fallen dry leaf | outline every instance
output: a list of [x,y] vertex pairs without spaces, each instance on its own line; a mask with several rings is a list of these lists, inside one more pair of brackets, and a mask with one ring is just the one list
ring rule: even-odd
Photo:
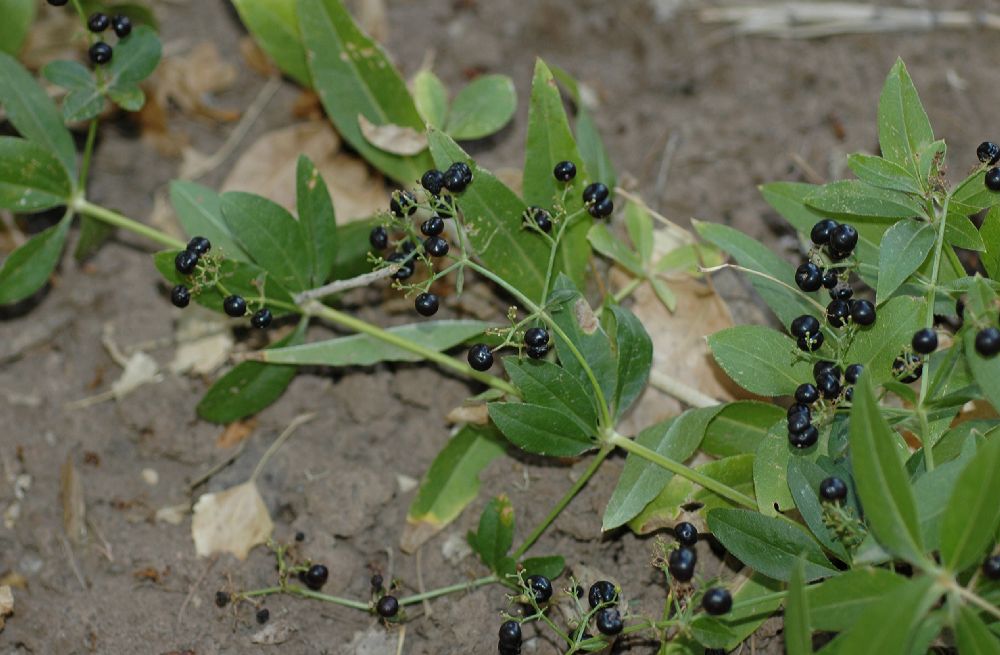
[[235,66],[224,59],[213,42],[202,42],[190,49],[186,54],[165,57],[150,80],[150,97],[162,107],[176,106],[187,115],[204,117],[218,121],[233,121],[238,119],[241,113],[237,110],[215,108],[208,103],[212,94],[226,90],[235,82],[238,72]]
[[464,424],[487,425],[489,421],[488,407],[486,403],[479,403],[470,405],[461,405],[451,410],[445,417],[446,422],[454,424]]
[[159,367],[155,360],[144,352],[139,351],[133,354],[128,358],[121,376],[111,385],[111,392],[115,400],[120,400],[140,386],[161,381],[163,377],[159,372]]
[[280,644],[288,640],[293,632],[298,630],[287,621],[278,619],[271,622],[266,626],[251,636],[250,641],[255,644],[268,645],[273,645]]
[[61,469],[61,497],[63,509],[63,519],[64,529],[68,538],[75,544],[81,543],[86,538],[86,506],[82,481],[74,465],[71,456],[67,458]]
[[26,577],[17,571],[11,571],[0,577],[0,586],[8,586],[13,588],[26,589],[28,584],[28,581]]
[[418,154],[427,148],[428,144],[426,134],[415,129],[390,123],[376,126],[372,123],[362,114],[358,114],[357,121],[362,134],[368,142],[381,150],[394,154],[406,156]]
[[240,52],[245,62],[249,68],[261,76],[267,78],[281,73],[273,62],[259,46],[254,38],[248,35],[240,39],[239,46]]
[[228,552],[241,560],[245,559],[250,549],[259,544],[266,542],[273,530],[273,525],[267,508],[254,482],[250,481],[217,493],[203,494],[194,506],[192,524],[192,535],[198,556],[203,557],[219,552]]
[[164,522],[173,525],[178,525],[182,523],[184,519],[190,511],[190,507],[187,503],[169,506],[158,509],[155,514],[155,520],[158,522]]
[[9,585],[0,586],[0,631],[2,631],[5,625],[5,618],[13,613],[14,609],[14,600],[11,587]]
[[249,418],[249,419],[228,424],[217,439],[216,443],[216,447],[222,449],[227,449],[238,445],[251,435],[257,426],[257,418]]
[[169,366],[171,372],[178,375],[186,373],[198,376],[210,375],[227,362],[234,344],[234,340],[229,323],[220,315],[205,309],[201,311],[185,312],[178,321],[175,337],[179,345]]

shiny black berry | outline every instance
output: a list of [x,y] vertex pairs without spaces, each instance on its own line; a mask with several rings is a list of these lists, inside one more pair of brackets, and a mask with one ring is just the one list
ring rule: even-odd
[[260,608],[256,613],[255,617],[258,624],[266,624],[270,617],[270,611],[266,608]]
[[804,337],[808,335],[815,335],[820,333],[820,324],[817,318],[810,315],[802,315],[793,320],[790,329],[791,335],[797,337]]
[[529,358],[539,360],[537,359],[542,359],[548,354],[549,348],[546,344],[546,346],[533,347],[529,347],[525,350]]
[[993,142],[985,141],[978,145],[976,153],[978,160],[983,163],[991,165],[996,164],[1000,158],[1000,146]]
[[539,575],[532,575],[527,578],[527,585],[532,592],[537,603],[545,603],[551,598],[553,591],[551,582],[547,577]]
[[372,247],[377,250],[383,250],[388,247],[389,239],[387,230],[383,227],[379,226],[372,229],[369,235],[369,242]]
[[793,447],[801,449],[809,448],[817,443],[819,436],[818,428],[814,425],[811,425],[800,433],[789,433],[789,442]]
[[977,332],[975,340],[975,348],[978,354],[984,357],[994,357],[1000,350],[1000,330],[994,327],[989,327]]
[[304,542],[306,536],[304,532],[301,531],[297,531],[294,536],[294,540],[299,543]]
[[400,267],[392,276],[394,279],[401,280],[407,279],[413,275],[415,271],[415,267],[412,258],[408,258],[404,253],[396,252],[388,257],[387,261],[391,263],[398,263]]
[[132,23],[130,17],[123,15],[117,15],[113,17],[111,24],[113,30],[118,38],[122,39],[128,36],[132,30]]
[[795,273],[795,281],[797,286],[802,290],[808,292],[817,291],[822,285],[822,280],[823,272],[815,263],[809,262],[805,262],[798,267]]
[[991,191],[1000,191],[1000,168],[992,168],[987,171],[984,182],[987,189]]
[[444,230],[445,226],[444,219],[439,216],[434,216],[424,221],[421,225],[421,232],[427,236],[439,236]]
[[417,210],[417,201],[414,195],[407,190],[399,191],[393,193],[390,202],[390,212],[394,217],[401,218],[405,215],[412,215]]
[[68,2],[70,0],[48,0],[48,4],[52,6],[65,6]]
[[817,388],[824,398],[830,399],[835,398],[840,394],[841,386],[839,376],[835,376],[832,372],[828,371],[822,373],[816,377],[816,384]]
[[830,372],[838,378],[841,376],[841,369],[834,362],[826,360],[822,360],[815,363],[812,371],[814,379],[817,379],[823,372]]
[[231,598],[230,593],[223,591],[217,591],[215,595],[215,602],[216,606],[221,608],[226,606],[230,602]]
[[853,226],[846,224],[840,224],[830,232],[830,239],[829,244],[831,249],[839,253],[845,253],[849,254],[854,249],[857,244],[859,236],[857,231]]
[[549,342],[549,335],[546,329],[539,327],[534,327],[526,330],[524,336],[524,342],[527,347],[539,347],[546,346]]
[[428,317],[436,314],[439,308],[439,299],[437,295],[432,293],[420,293],[415,299],[414,305],[417,313],[423,316]]
[[831,232],[838,226],[837,222],[831,219],[825,219],[816,223],[812,228],[810,233],[810,237],[813,243],[817,245],[823,245],[829,243]]
[[191,299],[191,295],[189,289],[183,285],[176,285],[171,291],[171,301],[174,306],[181,308],[187,307]]
[[195,236],[187,243],[187,250],[195,253],[200,256],[207,254],[211,249],[211,242],[207,238],[200,236]]
[[425,252],[432,257],[444,257],[449,251],[450,247],[447,240],[438,236],[433,236],[426,239],[425,238],[424,245]]
[[613,583],[606,580],[601,580],[594,583],[590,588],[588,592],[588,601],[591,608],[595,608],[603,604],[614,603],[617,599],[617,592]]
[[111,21],[109,17],[105,14],[98,12],[90,15],[87,22],[88,29],[94,33],[99,33],[107,29],[110,25]]
[[314,591],[320,590],[328,580],[329,574],[328,568],[324,565],[320,564],[313,564],[308,570],[300,572],[299,577],[305,586]]
[[232,317],[241,317],[245,315],[247,307],[245,299],[238,295],[230,295],[224,299],[223,307],[226,314]]
[[816,402],[819,398],[819,393],[817,389],[813,384],[807,383],[803,383],[797,387],[795,394],[795,398],[797,402],[807,405],[810,405]]
[[577,170],[575,164],[570,161],[561,161],[554,166],[553,174],[556,179],[563,182],[568,182],[575,178]]
[[732,597],[729,591],[721,588],[710,588],[705,593],[702,599],[702,607],[711,615],[720,615],[728,613],[732,607]]
[[806,405],[801,403],[795,403],[790,406],[787,410],[786,414],[787,418],[791,419],[794,415],[799,414],[804,414],[808,417],[811,417],[811,412],[810,407]]
[[896,357],[892,366],[894,373],[897,377],[903,375],[898,379],[905,384],[909,384],[918,380],[922,373],[922,365],[918,356],[912,353],[907,353]]
[[438,195],[444,187],[445,176],[443,172],[435,169],[432,169],[425,172],[421,178],[421,184],[424,189],[433,195]]
[[829,303],[826,313],[828,322],[832,327],[838,328],[845,325],[851,312],[848,302],[841,300],[834,300]]
[[397,598],[387,594],[379,599],[376,604],[376,610],[379,616],[386,619],[391,618],[397,615],[400,607]]
[[598,611],[595,622],[597,628],[602,634],[610,636],[619,634],[623,630],[624,626],[622,618],[619,610],[613,607],[608,607]]
[[829,294],[831,299],[834,300],[848,301],[853,297],[854,293],[853,289],[848,286],[843,286],[830,289]]
[[111,46],[104,42],[98,41],[89,47],[88,54],[91,62],[98,65],[106,64],[111,61],[113,55],[113,51]]
[[189,275],[194,271],[200,257],[195,253],[188,250],[184,250],[175,255],[175,269],[183,275]]
[[993,555],[986,559],[982,568],[984,576],[988,579],[993,580],[1000,580],[1000,555]]
[[251,326],[258,329],[266,329],[272,323],[273,317],[271,310],[265,307],[255,312],[251,318]]
[[582,193],[582,198],[585,204],[589,204],[596,203],[609,197],[610,193],[609,189],[604,183],[596,182],[586,186]]
[[489,347],[485,344],[475,344],[470,349],[468,353],[468,363],[475,371],[484,371],[488,370],[492,367],[494,359],[493,355]]
[[522,630],[520,624],[516,621],[510,620],[503,623],[500,628],[498,634],[500,646],[516,647],[521,645],[522,641]]
[[797,340],[797,345],[800,350],[811,352],[818,350],[824,344],[824,336],[821,332],[816,334],[805,337],[799,337]]
[[681,582],[687,582],[691,580],[694,574],[697,557],[696,550],[684,546],[672,551],[668,557],[668,569],[673,578]]
[[788,423],[787,425],[789,434],[800,434],[811,426],[811,418],[809,413],[799,412],[788,417]]
[[825,289],[832,289],[838,285],[839,277],[835,269],[828,269],[823,273],[822,284]]
[[875,307],[869,300],[854,300],[851,305],[851,317],[854,322],[863,326],[868,326],[873,324],[876,319],[876,312]]
[[849,384],[856,384],[860,376],[864,369],[864,365],[855,363],[850,365],[845,369],[844,376],[845,381]]
[[472,182],[472,172],[470,167],[463,162],[456,162],[449,167],[445,172],[444,177],[444,185],[451,193],[461,193]]
[[835,502],[843,501],[847,496],[848,491],[846,483],[840,477],[831,476],[822,480],[819,486],[819,493],[821,498],[826,501]]
[[692,547],[697,543],[698,537],[698,532],[696,527],[692,523],[684,521],[679,523],[674,526],[674,534],[680,544],[684,546]]
[[937,333],[931,328],[923,328],[915,333],[912,338],[911,343],[914,351],[921,354],[929,354],[933,352],[937,349],[938,343]]
[[526,223],[532,222],[542,231],[546,233],[550,232],[552,228],[552,222],[549,213],[540,207],[533,206],[527,209],[525,213],[524,219]]
[[588,206],[588,212],[595,218],[605,218],[611,215],[613,212],[614,207],[612,199],[609,196]]

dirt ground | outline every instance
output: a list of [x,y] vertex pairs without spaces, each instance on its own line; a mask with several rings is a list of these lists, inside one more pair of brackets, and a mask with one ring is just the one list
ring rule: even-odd
[[[122,234],[82,266],[67,257],[53,286],[25,312],[9,312],[0,319],[0,503],[8,523],[0,528],[0,574],[22,575],[26,586],[15,589],[16,611],[0,635],[0,653],[74,654],[373,653],[396,652],[399,631],[386,631],[363,613],[281,596],[266,600],[272,618],[293,630],[282,646],[254,645],[249,639],[259,629],[247,607],[237,615],[212,605],[216,589],[263,587],[273,582],[273,559],[259,548],[245,561],[196,559],[187,518],[177,526],[152,519],[157,509],[189,501],[188,484],[231,453],[215,446],[221,428],[196,419],[194,407],[211,381],[169,375],[121,400],[71,410],[65,404],[104,390],[120,372],[100,342],[106,324],[123,347],[172,337],[178,313],[169,303],[141,239]],[[955,170],[974,164],[974,144],[995,134],[997,34],[977,31],[841,36],[804,42],[735,37],[716,25],[704,25],[689,6],[668,17],[666,0],[540,2],[431,0],[424,2],[388,1],[389,49],[408,76],[432,49],[437,73],[455,89],[471,70],[513,75],[522,102],[513,125],[471,149],[489,167],[521,165],[533,57],[540,56],[573,72],[597,91],[602,104],[595,114],[615,161],[656,209],[682,222],[693,217],[730,224],[787,251],[795,242],[755,189],[766,181],[841,175],[845,152],[876,149],[875,110],[882,80],[898,54],[905,58],[939,136],[947,137]],[[408,591],[418,586],[418,568],[427,589],[485,573],[471,556],[453,564],[441,549],[474,526],[483,502],[496,493],[511,496],[522,538],[582,470],[582,465],[542,465],[515,457],[497,460],[484,475],[481,497],[456,523],[422,547],[420,558],[401,554],[397,546],[413,491],[402,491],[397,476],[419,478],[449,435],[443,415],[476,389],[429,366],[382,366],[366,369],[300,374],[280,401],[259,415],[257,428],[239,457],[194,493],[219,490],[245,480],[275,435],[299,412],[318,412],[270,463],[259,485],[275,521],[275,536],[286,541],[301,529],[303,553],[330,566],[328,592],[366,600],[372,569],[400,578]],[[619,579],[638,612],[657,614],[663,598],[662,579],[649,565],[653,541],[622,534],[600,537],[600,513],[622,467],[621,458],[611,459],[531,552],[563,554],[569,564],[585,563]],[[151,215],[154,192],[176,175],[177,161],[164,159],[123,124],[105,125],[94,165],[91,198],[139,218]],[[431,602],[431,614],[407,625],[402,652],[409,654],[493,652],[505,592],[489,587]],[[183,48],[210,39],[241,69],[239,82],[216,100],[222,106],[247,106],[264,82],[239,56],[241,28],[224,1],[163,3],[163,41]],[[90,538],[75,547],[64,537],[59,470],[68,457],[78,471],[85,495]],[[293,121],[294,85],[287,83],[245,140]],[[206,153],[222,143],[232,126],[192,122],[182,126]],[[527,639],[524,653],[556,653],[546,639]],[[760,652],[780,652],[780,640],[761,635],[755,644]],[[945,4],[973,10],[998,9],[993,1]],[[173,356],[173,345],[149,351],[164,367]],[[634,641],[620,652],[655,653],[651,644]],[[213,186],[226,176],[225,166],[202,181]],[[399,320],[366,310],[375,321]],[[915,8],[943,3],[902,2]]]

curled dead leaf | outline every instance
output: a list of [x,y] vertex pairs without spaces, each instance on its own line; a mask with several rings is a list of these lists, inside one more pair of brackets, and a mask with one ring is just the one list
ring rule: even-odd
[[267,508],[254,482],[250,481],[230,488],[222,492],[203,494],[194,506],[192,524],[192,535],[198,556],[203,557],[216,553],[229,552],[242,561],[254,546],[266,542],[273,530],[273,525]]
[[428,143],[426,134],[413,128],[392,124],[374,125],[363,114],[358,114],[358,123],[362,134],[369,143],[382,150],[390,153],[405,156],[418,154],[428,147]]
[[280,644],[288,640],[293,632],[297,629],[288,622],[284,620],[275,620],[251,636],[250,641],[255,644],[268,645],[273,645]]

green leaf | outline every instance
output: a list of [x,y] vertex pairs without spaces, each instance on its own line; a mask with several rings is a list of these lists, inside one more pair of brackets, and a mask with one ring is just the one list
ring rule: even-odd
[[[284,392],[297,372],[297,367],[267,364],[259,362],[241,362],[215,382],[198,404],[197,412],[200,417],[213,423],[229,423],[259,412],[277,400]],[[299,343],[303,339],[308,320],[303,318],[294,332],[271,345],[272,349]]]
[[144,25],[134,28],[129,36],[119,41],[114,50],[114,54],[101,79],[101,89],[107,91],[112,100],[128,111],[138,111],[144,103],[144,96],[137,85],[151,75],[160,61],[162,50],[160,41],[154,29]]
[[879,384],[892,378],[892,364],[895,359],[910,342],[914,333],[923,326],[925,312],[923,299],[898,296],[887,301],[878,311],[875,325],[858,329],[847,350],[844,361],[863,364],[866,372],[871,376],[872,384]]
[[89,120],[100,114],[104,107],[105,99],[98,87],[93,73],[79,62],[66,60],[57,60],[46,65],[42,70],[44,77],[54,84],[67,89],[68,93],[63,101],[63,117],[66,122],[79,122]]
[[108,98],[121,108],[127,111],[136,112],[142,109],[145,104],[146,99],[143,91],[138,85],[130,83],[124,83],[108,90]]
[[801,655],[812,654],[812,639],[809,618],[809,609],[805,583],[805,565],[804,560],[800,559],[794,565],[789,583],[785,606],[784,619],[784,636],[787,655]]
[[483,563],[492,570],[499,572],[502,569],[513,542],[514,518],[514,511],[513,506],[507,496],[501,495],[491,500],[483,510],[476,533],[469,535],[470,544],[480,557]]
[[779,407],[773,404],[751,401],[739,401],[725,404],[708,425],[701,448],[707,454],[719,457],[748,453],[753,453],[772,427],[785,416],[785,412]]
[[456,96],[447,115],[444,131],[455,140],[466,140],[479,139],[490,135],[498,131],[511,120],[516,109],[517,95],[512,79],[505,75],[492,74],[480,76],[464,87]]
[[603,222],[597,222],[590,227],[587,233],[587,238],[592,248],[606,257],[619,264],[633,274],[637,276],[644,276],[644,266],[639,256],[634,252],[621,240],[613,234]]
[[657,278],[649,278],[648,281],[657,297],[660,301],[668,310],[672,312],[676,310],[676,296],[668,286],[661,280]]
[[33,294],[46,283],[60,259],[72,218],[72,214],[67,214],[59,223],[38,234],[8,255],[0,268],[0,305],[13,303],[24,299]]
[[334,264],[330,279],[346,279],[371,272],[371,265],[367,258],[370,247],[369,236],[372,228],[382,224],[382,218],[376,218],[352,221],[344,225],[339,225],[337,229],[337,240],[338,246],[335,251]]
[[817,493],[821,481],[829,476],[828,472],[813,461],[799,457],[794,457],[787,462],[787,483],[796,507],[810,530],[820,543],[842,560],[849,561],[848,553],[844,546],[827,527],[824,521],[824,510]]
[[[654,239],[654,231],[653,220],[646,208],[639,203],[630,201],[626,206],[625,213],[625,224],[630,239],[638,254],[640,262],[644,265],[652,263]],[[595,225],[603,225],[603,223],[595,223]]]
[[875,187],[858,180],[842,180],[823,185],[805,199],[807,204],[819,210],[847,217],[876,217],[886,219],[909,218],[915,216],[925,216],[926,209],[915,199],[904,193]]
[[936,238],[935,228],[930,222],[915,220],[901,220],[888,229],[883,236],[880,246],[878,281],[876,292],[877,305],[881,305],[919,268],[933,248]]
[[314,87],[328,115],[343,138],[371,164],[401,184],[410,184],[432,165],[427,152],[411,156],[394,155],[375,147],[363,137],[357,118],[362,115],[376,126],[391,124],[423,131],[425,126],[399,73],[380,45],[363,33],[355,23],[340,0],[297,0],[300,33],[306,48],[306,57]]
[[478,259],[493,272],[509,282],[534,301],[540,301],[544,293],[545,279],[545,268],[550,250],[545,240],[538,235],[525,230],[522,224],[522,216],[526,206],[515,194],[491,173],[477,166],[459,146],[443,132],[431,128],[428,134],[430,148],[437,166],[443,170],[456,161],[468,162],[473,171],[474,181],[457,199],[463,214],[469,242]]
[[780,607],[781,600],[774,597],[781,588],[781,584],[754,571],[749,577],[744,577],[742,581],[737,581],[735,587],[730,587],[735,605],[730,612],[717,618],[734,634],[734,639],[721,647],[731,652],[758,629],[762,623]]
[[436,129],[443,130],[447,119],[448,105],[448,95],[447,90],[442,81],[429,69],[421,68],[414,77],[411,84],[412,88],[413,99],[417,110],[425,122]]
[[987,213],[979,231],[985,246],[985,252],[981,254],[981,261],[991,279],[1000,279],[1000,206],[996,206]]
[[963,445],[963,450],[958,458],[938,465],[930,471],[920,476],[913,484],[914,495],[921,525],[921,532],[925,548],[929,551],[935,551],[940,549],[941,522],[956,484],[966,465],[976,455],[976,443],[974,439],[968,439]]
[[848,166],[857,176],[861,180],[872,186],[909,193],[920,194],[922,190],[919,178],[915,177],[914,172],[906,169],[898,164],[881,157],[856,153],[848,156]]
[[914,639],[926,613],[937,599],[941,592],[935,588],[934,578],[925,576],[907,581],[889,593],[883,593],[879,600],[869,605],[857,621],[838,638],[839,648],[838,653],[877,653],[881,655],[909,655],[909,643]]
[[[565,276],[560,276],[555,282],[555,291],[564,293],[567,299],[549,310],[552,318],[583,358],[593,373],[606,399],[611,400],[617,385],[617,362],[608,337],[588,303]],[[562,366],[576,376],[585,387],[593,389],[592,384],[583,365],[572,352],[568,343],[557,333],[553,335],[559,360]]]
[[982,252],[987,248],[982,236],[968,216],[949,211],[947,215],[944,236],[946,243],[953,246]]
[[809,608],[809,621],[813,629],[825,631],[842,631],[848,629],[867,613],[869,607],[885,596],[893,594],[897,589],[907,583],[907,579],[888,570],[879,568],[856,568],[807,588],[807,596]]
[[203,236],[211,240],[213,251],[222,253],[226,258],[250,263],[250,257],[237,243],[235,237],[223,218],[221,206],[221,196],[209,188],[188,181],[176,180],[170,183],[170,200],[178,219],[188,236]]
[[526,576],[540,575],[553,580],[560,576],[565,568],[565,561],[563,557],[559,556],[545,556],[525,559],[522,563]]
[[568,72],[556,66],[550,66],[555,77],[569,91],[576,109],[575,133],[578,149],[589,179],[603,182],[610,189],[614,189],[617,182],[617,174],[591,113],[581,95],[578,83]]
[[590,434],[582,428],[565,413],[539,405],[524,403],[489,403],[490,417],[507,439],[525,451],[546,456],[569,457],[578,455],[594,447]]
[[[528,205],[552,208],[560,198],[565,197],[561,204],[569,214],[582,208],[583,176],[578,176],[568,183],[561,182],[555,179],[552,172],[556,164],[565,160],[577,162],[581,159],[568,123],[559,91],[550,71],[541,59],[537,58],[532,85],[524,169],[523,196]],[[569,276],[578,287],[582,287],[590,253],[587,240],[589,220],[577,220],[566,228],[557,253],[558,270]]]
[[967,215],[977,213],[983,209],[992,207],[1000,204],[1000,193],[992,191],[985,186],[985,169],[972,174],[957,186],[952,193],[949,206],[951,210]]
[[[263,361],[273,363],[303,365],[348,366],[366,366],[385,361],[419,361],[423,359],[421,355],[366,334],[355,334],[312,343],[265,350],[261,354]],[[423,347],[441,351],[455,346],[483,332],[494,324],[473,320],[442,320],[423,322],[393,327],[386,330],[391,335]]]
[[[635,455],[629,454],[626,459],[625,465],[604,512],[602,530],[609,530],[622,525],[633,519],[660,493],[673,477],[672,473]],[[719,411],[718,406],[708,408],[694,409],[645,429],[636,436],[636,442],[673,461],[683,462],[690,458],[698,448],[708,423]]]
[[311,81],[306,60],[306,54],[299,31],[295,0],[233,0],[234,5],[244,23],[262,50],[268,54],[282,71],[290,76],[303,86],[310,87]]
[[772,427],[756,449],[754,463],[754,484],[759,511],[768,516],[776,516],[779,511],[784,511],[792,508],[795,502],[787,477],[790,462],[794,459],[806,459],[814,461],[827,451],[830,428],[821,426],[819,445],[803,451],[792,446],[788,440],[787,420],[782,419]]
[[412,552],[421,544],[456,519],[465,507],[477,497],[480,484],[479,476],[490,463],[505,452],[504,444],[496,430],[489,426],[463,425],[452,437],[436,457],[425,473],[407,515],[407,524],[402,542],[404,552]]
[[46,93],[25,68],[13,58],[0,51],[0,103],[6,111],[7,118],[22,136],[49,150],[60,162],[71,179],[75,178],[77,166],[76,161],[76,150],[71,135],[64,125],[61,113]]
[[707,649],[714,648],[720,648],[734,640],[736,635],[725,625],[718,619],[714,617],[703,614],[698,616],[691,622],[690,629],[693,637],[702,645]]
[[334,264],[336,256],[338,233],[334,208],[326,183],[313,164],[305,155],[300,155],[297,164],[297,209],[299,221],[306,246],[305,254],[309,262],[311,286],[320,286],[327,281]]
[[632,405],[646,387],[652,362],[653,344],[641,322],[630,310],[613,304],[609,309],[614,318],[614,328],[613,335],[617,365],[616,387],[611,400],[615,417],[620,418]]
[[921,103],[916,89],[901,59],[898,59],[888,76],[881,92],[878,109],[878,134],[880,147],[883,157],[902,166],[916,175],[920,175],[921,165],[919,155],[934,139],[932,128]]
[[16,56],[21,50],[35,16],[36,8],[36,0],[0,0],[0,16],[4,16],[4,20],[0,22],[0,51]]
[[789,581],[791,570],[801,555],[804,568],[804,579],[808,581],[837,575],[838,571],[828,561],[819,545],[802,530],[779,518],[767,517],[751,510],[737,509],[717,509],[708,513],[707,521],[712,534],[739,560],[756,571],[780,581]]
[[221,213],[234,239],[247,254],[275,280],[284,287],[292,291],[300,291],[309,287],[308,261],[303,255],[306,251],[306,245],[298,222],[281,206],[263,197],[243,192],[226,192],[221,197]]
[[772,252],[772,250],[748,236],[725,225],[693,221],[693,225],[700,236],[707,241],[732,255],[739,265],[763,274],[768,277],[748,274],[747,278],[783,324],[788,325],[797,317],[804,314],[814,314],[817,310],[805,294],[794,288],[794,270],[792,266]]
[[41,145],[21,138],[11,137],[0,137],[0,207],[23,213],[35,212],[66,204],[72,193],[72,183],[58,160]]
[[925,561],[918,516],[912,490],[895,444],[895,436],[881,413],[872,388],[871,376],[866,369],[855,386],[850,417],[850,443],[856,490],[861,502],[871,531],[881,545],[890,551],[913,562]]
[[708,343],[714,357],[721,367],[737,384],[751,392],[764,396],[791,395],[798,385],[809,380],[811,376],[811,364],[796,356],[796,344],[790,338],[770,328],[754,325],[743,325],[722,330],[708,337]]
[[522,397],[529,398],[536,404],[561,412],[579,424],[585,431],[594,432],[598,422],[594,400],[591,392],[563,368],[552,363],[542,360],[519,359],[515,357],[504,357],[503,364],[513,384],[522,392]]
[[971,371],[983,395],[996,409],[1000,412],[1000,384],[996,381],[1000,380],[1000,356],[984,357],[975,350],[975,341],[977,330],[967,329],[963,337],[964,352]]
[[993,438],[979,447],[973,460],[964,467],[956,483],[940,522],[940,545],[942,564],[949,569],[958,572],[981,560],[995,538],[1000,521],[1000,504],[996,500],[1000,495],[1000,439]]
[[989,629],[974,609],[966,605],[960,605],[957,609],[957,617],[954,628],[956,643],[959,653],[973,655],[994,655],[1000,651],[1000,636]]
[[[260,296],[261,284],[265,287],[267,299],[290,304],[294,302],[288,291],[272,280],[268,281],[267,273],[259,267],[251,263],[227,259],[219,263],[218,278],[226,288],[225,292],[217,286],[203,287],[196,294],[192,294],[196,302],[216,312],[222,312],[224,299],[230,294],[237,294],[247,298]],[[172,284],[191,285],[191,278],[177,273],[174,262],[179,250],[169,250],[156,253],[153,259],[154,265],[164,278]],[[281,316],[288,312],[273,307],[276,316]]]

